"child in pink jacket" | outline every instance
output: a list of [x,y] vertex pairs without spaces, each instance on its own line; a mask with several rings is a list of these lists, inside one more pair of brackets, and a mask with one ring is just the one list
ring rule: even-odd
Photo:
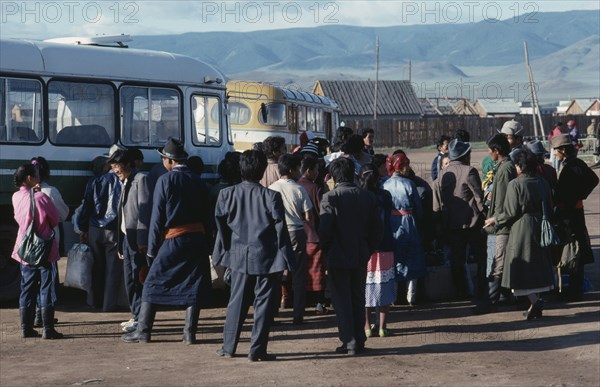
[[36,191],[34,195],[35,210],[34,215],[35,227],[35,234],[44,239],[49,239],[53,233],[53,229],[58,223],[59,214],[56,208],[49,197],[38,190],[40,181],[37,170],[33,164],[24,164],[17,169],[14,175],[14,183],[19,190],[13,194],[12,200],[16,222],[19,226],[16,242],[11,257],[21,263],[21,292],[19,301],[20,311],[21,336],[24,338],[29,337],[39,337],[38,332],[32,328],[35,315],[36,297],[39,290],[42,311],[43,331],[42,338],[47,339],[57,339],[63,336],[54,330],[54,303],[56,290],[54,278],[56,277],[56,265],[50,264],[59,260],[58,246],[56,240],[53,241],[50,253],[47,262],[37,267],[32,267],[22,260],[18,253],[22,240],[32,220],[31,211],[31,201],[30,190]]

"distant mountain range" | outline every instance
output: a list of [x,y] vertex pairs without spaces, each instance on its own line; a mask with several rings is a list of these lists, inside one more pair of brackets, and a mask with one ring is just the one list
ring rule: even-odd
[[479,85],[479,93],[474,86],[463,95],[473,99],[491,93],[489,84],[494,84],[503,96],[527,100],[527,74],[524,62],[523,42],[527,40],[533,73],[540,100],[554,100],[578,97],[595,97],[600,95],[600,11],[571,11],[555,13],[539,13],[530,16],[537,22],[524,24],[525,16],[518,23],[511,19],[500,21],[485,21],[467,24],[444,24],[379,27],[330,26],[249,32],[212,32],[175,35],[135,36],[131,47],[168,51],[195,57],[215,65],[232,78],[297,84],[309,90],[316,79],[375,79],[375,40],[378,34],[380,41],[380,79],[409,79],[408,61],[411,61],[411,80],[430,95],[438,88],[438,94],[444,94],[444,85],[453,84]]

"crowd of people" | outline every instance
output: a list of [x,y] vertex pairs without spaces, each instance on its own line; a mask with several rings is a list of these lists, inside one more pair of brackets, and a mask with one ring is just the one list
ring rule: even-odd
[[[218,166],[220,180],[212,186],[201,179],[204,164],[198,156],[189,157],[180,141],[171,138],[159,152],[162,161],[147,173],[142,172],[143,154],[137,149],[127,149],[114,145],[107,155],[93,161],[96,174],[88,183],[75,221],[82,242],[90,245],[94,258],[92,304],[105,311],[116,311],[119,287],[124,283],[132,318],[121,324],[123,342],[150,342],[154,320],[161,305],[172,305],[186,309],[182,342],[195,344],[200,310],[211,303],[211,262],[231,289],[219,356],[233,358],[250,305],[254,308],[249,361],[264,361],[276,359],[267,349],[270,329],[281,308],[292,307],[292,325],[302,325],[309,304],[319,313],[335,312],[341,344],[335,351],[351,355],[364,352],[367,337],[390,335],[387,324],[390,305],[397,303],[417,304],[422,298],[428,256],[437,254],[449,267],[457,299],[475,299],[474,314],[497,312],[500,301],[526,296],[531,304],[523,316],[528,320],[542,318],[544,302],[540,295],[557,286],[552,267],[569,260],[570,284],[564,292],[568,300],[580,300],[584,290],[584,265],[593,260],[582,204],[598,183],[598,176],[579,158],[569,134],[555,134],[551,143],[558,170],[545,163],[547,151],[540,141],[524,142],[522,125],[512,119],[487,141],[489,155],[482,163],[482,177],[472,164],[469,134],[464,129],[438,139],[431,169],[432,185],[414,173],[407,153],[398,148],[390,156],[374,152],[374,131],[368,128],[358,135],[349,127],[339,127],[331,144],[310,131],[302,134],[299,146],[290,153],[283,137],[271,136],[243,153],[230,151]],[[19,230],[12,257],[21,263],[22,289],[20,300],[21,336],[38,337],[34,325],[36,306],[40,309],[44,339],[63,337],[54,329],[56,297],[58,249],[55,242],[46,263],[34,268],[19,258],[19,244],[32,221],[40,237],[45,238],[69,215],[57,190],[45,183],[51,168],[41,156],[15,170],[13,205]],[[549,216],[561,237],[561,246],[543,247],[540,241],[543,219]],[[473,283],[466,264],[476,262],[477,274]],[[35,203],[35,215],[31,215],[31,200]]]

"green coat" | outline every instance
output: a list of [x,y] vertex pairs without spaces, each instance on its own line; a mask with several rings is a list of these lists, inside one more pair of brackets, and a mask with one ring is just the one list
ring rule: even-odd
[[543,179],[536,176],[531,177],[522,175],[509,182],[502,212],[496,215],[496,222],[501,227],[510,227],[509,239],[506,248],[502,286],[506,288],[519,290],[543,288],[554,284],[554,282],[549,250],[540,246],[542,210],[542,197],[540,183],[544,186],[546,206],[548,210],[552,208],[551,190],[547,182]]
[[[516,178],[517,174],[513,163],[509,158],[507,158],[495,165],[496,170],[494,174],[493,183],[491,202],[490,203],[488,217],[493,217],[498,213],[502,212],[507,189],[510,181]],[[486,229],[489,234],[498,235],[508,235],[510,231],[510,227],[499,227],[496,225],[495,227]]]

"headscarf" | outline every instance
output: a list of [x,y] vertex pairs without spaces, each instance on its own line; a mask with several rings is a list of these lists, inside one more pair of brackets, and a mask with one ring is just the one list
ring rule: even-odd
[[389,175],[391,176],[393,173],[401,171],[404,167],[410,165],[410,161],[406,155],[402,153],[397,154],[388,156],[386,160],[386,167]]

